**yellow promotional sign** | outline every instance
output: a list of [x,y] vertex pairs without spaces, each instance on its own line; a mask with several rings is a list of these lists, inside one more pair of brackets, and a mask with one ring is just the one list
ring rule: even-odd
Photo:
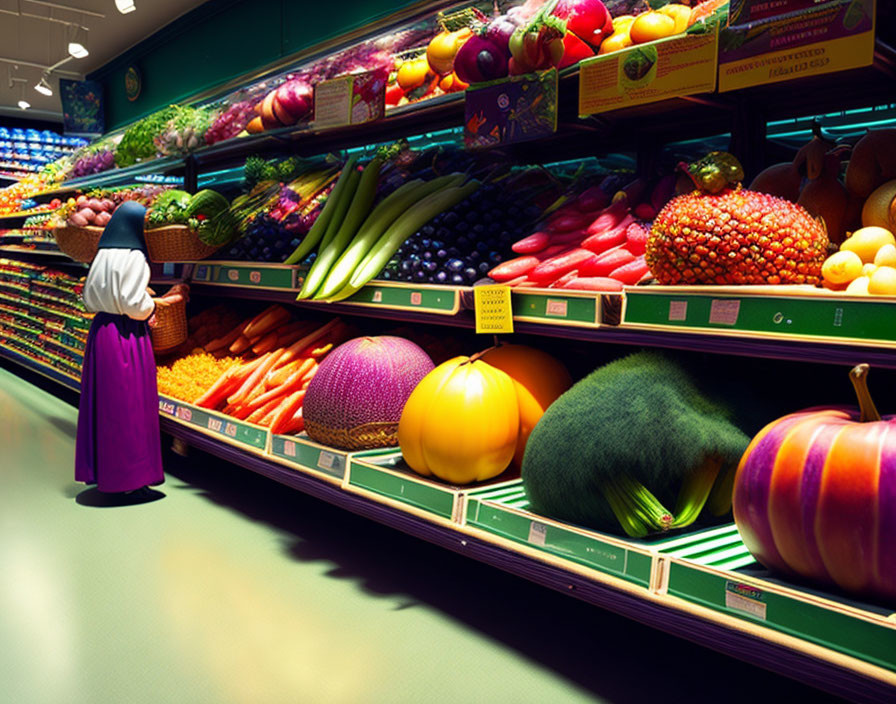
[[580,63],[579,112],[580,117],[634,105],[644,104],[670,98],[715,91],[718,49],[718,24],[705,34],[689,34],[635,46],[609,54],[584,60]]
[[719,91],[723,92],[759,85],[867,66],[874,62],[875,0],[836,0],[806,11],[725,28],[720,37],[722,47],[719,66]]
[[474,295],[476,333],[496,334],[513,332],[513,323],[510,287],[503,285],[489,285],[473,287]]

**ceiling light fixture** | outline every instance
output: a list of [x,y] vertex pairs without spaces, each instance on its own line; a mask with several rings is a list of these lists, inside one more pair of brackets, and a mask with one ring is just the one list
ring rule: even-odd
[[74,58],[85,58],[90,54],[84,45],[76,41],[77,37],[78,25],[70,25],[70,34],[68,46],[68,53]]
[[48,84],[46,76],[43,76],[39,82],[33,87],[36,91],[46,96],[53,96],[53,91],[49,84]]
[[77,42],[69,42],[68,47],[68,51],[71,56],[75,58],[83,58],[89,55],[88,50],[81,44]]
[[26,110],[30,108],[31,107],[30,103],[29,103],[23,99],[18,101],[18,105],[22,110]]
[[136,9],[135,4],[133,0],[115,0],[116,7],[120,13],[125,14],[132,12]]

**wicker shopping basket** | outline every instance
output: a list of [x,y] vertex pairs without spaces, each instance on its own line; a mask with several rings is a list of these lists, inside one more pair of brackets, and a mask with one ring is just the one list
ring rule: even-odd
[[164,304],[157,302],[155,313],[155,325],[151,330],[152,347],[155,353],[163,354],[174,349],[186,341],[188,334],[186,306],[186,301],[182,299],[176,302]]
[[77,261],[88,264],[92,262],[97,252],[98,245],[104,228],[89,226],[85,227],[66,226],[54,228],[53,232],[57,245],[62,252]]
[[144,231],[149,257],[152,262],[179,262],[200,260],[208,257],[220,248],[216,246],[211,246],[203,243],[195,232],[185,225],[170,225]]

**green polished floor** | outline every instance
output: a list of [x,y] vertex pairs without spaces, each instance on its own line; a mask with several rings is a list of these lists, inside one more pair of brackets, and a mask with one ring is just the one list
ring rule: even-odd
[[353,703],[528,702],[752,701],[758,699],[822,701],[820,693],[623,619],[385,528],[203,455],[166,459],[165,499],[136,507],[98,508],[79,504],[75,497],[85,488],[72,480],[75,408],[0,368],[0,702],[73,704],[349,702]]

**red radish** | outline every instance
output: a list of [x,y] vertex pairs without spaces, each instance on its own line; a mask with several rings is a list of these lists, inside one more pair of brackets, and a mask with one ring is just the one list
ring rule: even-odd
[[77,212],[89,223],[94,223],[96,216],[96,212],[89,207],[85,207]]
[[620,267],[635,261],[638,258],[621,245],[596,257],[593,261],[586,265],[580,266],[580,273],[584,276],[607,276]]
[[107,211],[102,212],[98,213],[95,219],[94,224],[100,227],[105,227],[111,219],[111,213]]
[[566,32],[574,33],[584,41],[595,47],[599,47],[603,40],[614,32],[611,14],[601,0],[560,0],[552,12],[555,17],[566,20]]
[[562,276],[552,283],[550,285],[551,288],[564,288],[567,283],[577,278],[579,273],[577,269],[575,269]]
[[547,285],[572,270],[586,265],[597,256],[587,249],[575,248],[567,252],[558,255],[541,263],[529,273],[529,279],[541,285]]
[[633,211],[637,217],[643,220],[652,220],[657,216],[657,212],[650,203],[645,202],[637,205]]
[[498,265],[489,272],[488,276],[498,282],[503,282],[517,277],[526,275],[542,262],[563,252],[568,251],[571,247],[563,245],[553,245],[533,255],[527,255],[506,261]]
[[537,252],[542,250],[548,246],[550,238],[549,233],[542,231],[538,231],[518,241],[511,246],[512,251],[521,254],[528,254]]
[[276,92],[275,92],[271,104],[274,115],[279,121],[285,125],[293,125],[297,120],[287,111],[281,105]]
[[599,234],[616,226],[628,213],[629,209],[626,201],[623,199],[612,204],[603,210],[599,216],[591,223],[587,229],[588,234]]
[[639,223],[631,223],[625,231],[626,248],[634,254],[641,255],[645,254],[646,245],[649,235],[648,229]]
[[508,287],[514,287],[519,285],[528,280],[528,277],[525,275],[523,275],[504,282]]
[[568,289],[572,289],[596,291],[620,291],[624,288],[622,283],[614,279],[606,277],[578,277],[566,282],[563,288]]
[[649,269],[644,258],[639,256],[639,258],[614,270],[610,273],[610,277],[615,279],[626,285],[632,285],[636,284],[644,278],[649,273]]
[[562,212],[553,217],[549,220],[548,227],[550,231],[559,233],[573,231],[585,227],[588,223],[581,214]]
[[576,201],[576,207],[583,212],[588,213],[606,208],[609,204],[610,199],[607,193],[598,186],[594,186],[587,189],[580,194]]
[[634,222],[634,218],[630,215],[626,215],[617,225],[601,233],[593,234],[582,242],[582,246],[595,252],[600,253],[607,250],[614,245],[610,244],[615,241],[620,245],[625,239],[625,232],[629,225]]
[[624,243],[626,239],[626,230],[618,227],[616,227],[607,232],[592,235],[582,242],[583,247],[599,254]]

